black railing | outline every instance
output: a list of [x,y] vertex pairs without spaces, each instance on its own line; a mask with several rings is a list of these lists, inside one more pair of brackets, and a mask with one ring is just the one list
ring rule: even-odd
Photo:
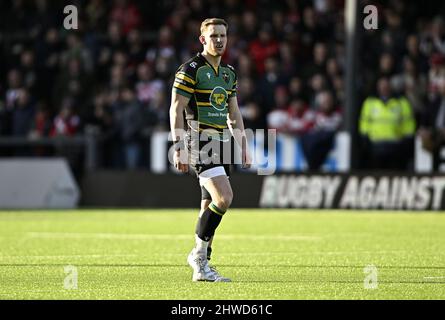
[[[72,147],[75,147],[77,151],[83,152],[84,156],[83,161],[84,170],[89,171],[96,169],[98,164],[97,149],[99,136],[92,134],[85,134],[81,135],[68,137],[64,136],[52,137],[22,137],[0,136],[0,150],[9,149],[11,154],[6,154],[10,156],[21,156],[29,154],[31,156],[38,156],[40,151],[39,147],[52,147],[55,151],[55,156],[59,153],[65,154],[71,150],[72,152]],[[46,155],[45,151],[42,155]],[[1,151],[0,154],[4,155]],[[31,149],[37,149],[37,151]]]

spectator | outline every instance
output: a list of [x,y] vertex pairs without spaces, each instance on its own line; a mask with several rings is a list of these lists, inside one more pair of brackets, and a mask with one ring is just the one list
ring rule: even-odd
[[60,61],[63,67],[68,66],[74,60],[78,60],[80,65],[85,72],[89,74],[93,72],[94,63],[93,59],[92,54],[78,34],[74,33],[70,33],[66,38],[66,49],[62,52],[60,57]]
[[17,99],[15,103],[15,106],[12,112],[12,135],[18,137],[24,137],[28,136],[31,131],[32,126],[35,113],[35,106],[29,93],[28,89],[20,89],[17,93]]
[[267,114],[267,120],[268,128],[277,130],[277,132],[288,133],[288,114],[287,109],[288,97],[287,92],[285,87],[282,86],[275,89],[274,107],[271,112]]
[[335,136],[341,125],[342,119],[340,112],[334,103],[335,103],[334,97],[330,91],[322,91],[317,94],[315,101],[315,106],[312,108],[316,110],[313,125],[308,133],[303,135],[301,141],[302,146],[306,159],[309,170],[319,170],[326,160],[327,156],[334,146]]
[[130,31],[127,36],[128,51],[129,59],[128,57],[130,67],[135,69],[137,65],[145,61],[145,51],[144,49],[140,30],[136,29],[135,29],[131,31]]
[[406,42],[406,49],[408,57],[415,63],[416,68],[419,72],[423,74],[427,72],[429,67],[428,66],[428,61],[425,55],[420,51],[419,40],[417,35],[416,34],[412,34],[407,37]]
[[23,77],[23,84],[33,96],[35,96],[40,92],[37,79],[41,76],[38,74],[36,65],[35,64],[35,59],[34,52],[30,50],[26,50],[21,53],[20,59],[21,61],[20,70]]
[[93,100],[93,104],[88,108],[88,113],[84,117],[87,126],[95,127],[93,129],[105,135],[111,130],[113,123],[112,114],[109,106],[107,102],[107,94],[103,91],[99,91],[95,96]]
[[147,63],[143,63],[138,66],[137,70],[137,74],[138,80],[135,87],[138,100],[145,105],[149,105],[151,101],[156,96],[162,91],[164,90],[164,81],[155,78],[153,68]]
[[110,76],[107,88],[110,92],[115,93],[121,88],[126,85],[128,85],[128,80],[125,73],[124,67],[120,65],[113,65],[110,70]]
[[237,95],[240,111],[243,116],[244,122],[244,127],[252,129],[258,129],[265,128],[264,122],[262,120],[262,112],[259,105],[259,100],[255,91],[254,83],[252,79],[248,77],[239,80],[238,90]]
[[292,99],[293,98],[301,98],[304,100],[307,100],[306,91],[304,87],[303,82],[301,78],[297,76],[295,76],[290,79],[289,84],[289,93]]
[[[54,119],[49,135],[53,138],[66,138],[76,136],[79,132],[81,123],[80,118],[75,112],[75,100],[71,97],[64,97],[62,103],[60,110]],[[55,152],[58,156],[66,158],[73,170],[74,175],[78,177],[80,170],[80,159],[81,151],[79,147],[63,144],[57,144],[55,147]]]
[[377,83],[377,96],[371,96],[366,99],[363,104],[360,117],[359,131],[369,149],[371,160],[371,167],[374,169],[397,169],[402,170],[407,169],[407,164],[413,160],[413,154],[411,148],[413,141],[413,136],[415,129],[415,120],[413,116],[412,108],[408,100],[403,96],[398,97],[394,96],[388,78],[382,76]]
[[93,0],[89,1],[85,11],[88,22],[88,29],[97,31],[104,32],[106,28],[107,19],[106,14],[106,8],[104,4],[104,0]]
[[[65,97],[70,97],[76,100],[78,109],[81,109],[81,107],[86,100],[89,95],[89,91],[90,87],[88,75],[83,70],[81,62],[78,58],[71,58],[67,63],[66,70],[60,74],[55,85],[57,90],[54,93],[55,95],[53,100],[55,105],[61,104]],[[75,110],[78,111],[84,111],[82,110]]]
[[19,96],[20,92],[22,89],[22,75],[20,71],[16,69],[13,69],[9,71],[7,76],[8,86],[6,89],[4,104],[0,109],[0,134],[8,136],[12,134],[12,114]]
[[20,89],[22,88],[22,75],[20,71],[16,69],[13,69],[9,71],[8,76],[8,87],[6,91],[6,109],[11,109],[14,107],[15,103],[18,98]]
[[329,91],[322,91],[317,95],[315,103],[315,109],[316,111],[314,124],[313,129],[316,130],[333,132],[337,131],[340,127],[342,123],[342,116],[338,106],[335,105],[335,100],[332,93]]
[[252,60],[248,54],[241,52],[238,58],[237,65],[237,69],[239,76],[240,79],[247,78],[255,78],[257,74],[256,71],[255,66]]
[[443,17],[441,16],[436,16],[430,24],[428,29],[426,33],[422,36],[420,47],[423,53],[429,56],[435,53],[437,53],[445,55],[445,31]]
[[445,28],[444,23],[443,16],[437,16],[433,21],[431,31],[431,41],[433,46],[433,50],[443,55],[445,55]]
[[271,25],[266,24],[260,29],[259,33],[258,38],[251,43],[249,50],[250,54],[252,57],[256,66],[256,70],[261,76],[265,71],[265,60],[270,57],[277,55],[279,51],[279,46],[277,41],[273,38]]
[[115,139],[113,128],[114,124],[112,111],[110,106],[108,93],[102,89],[97,92],[84,117],[85,125],[85,131],[101,138],[101,148],[98,153],[98,160],[101,166],[108,168],[113,168],[113,151],[114,137]]
[[393,56],[400,56],[403,54],[405,42],[406,34],[405,29],[402,25],[402,16],[391,7],[384,10],[385,19],[387,24],[385,32],[382,33],[382,43],[383,51],[390,53]]
[[62,106],[59,112],[54,119],[52,129],[51,127],[50,135],[51,137],[64,136],[74,136],[78,131],[80,124],[80,118],[74,112],[74,99],[67,97],[62,102]]
[[379,77],[389,77],[393,76],[396,70],[396,69],[393,56],[389,53],[384,53],[380,56],[379,65]]
[[256,130],[257,129],[263,129],[264,127],[263,122],[261,119],[261,111],[258,102],[255,101],[257,100],[247,100],[244,105],[240,105],[240,110],[243,117],[245,128]]
[[[250,1],[243,3],[233,0],[219,2],[214,0],[172,1],[162,2],[158,0],[147,2],[128,0],[114,0],[109,3],[103,0],[77,1],[80,15],[79,31],[71,32],[59,31],[62,4],[56,1],[2,1],[0,15],[0,101],[0,135],[12,135],[12,118],[20,90],[26,89],[36,107],[44,105],[51,124],[61,112],[59,107],[67,97],[74,98],[73,107],[80,124],[104,120],[100,114],[114,118],[112,105],[122,104],[122,88],[127,87],[134,91],[141,105],[142,130],[147,138],[153,130],[165,127],[169,100],[171,77],[179,63],[199,51],[199,24],[204,13],[224,17],[229,21],[229,47],[222,60],[236,67],[240,86],[238,99],[248,127],[262,128],[267,125],[290,134],[289,120],[300,121],[297,115],[303,101],[307,101],[310,113],[317,112],[320,93],[330,89],[335,100],[334,105],[343,105],[345,100],[344,73],[346,65],[343,2],[326,0],[306,1],[289,0],[275,3],[271,1]],[[381,18],[378,30],[365,30],[358,44],[359,60],[357,74],[358,97],[363,100],[374,95],[374,85],[380,77],[388,77],[394,90],[392,99],[399,99],[396,95],[401,94],[409,101],[416,119],[423,128],[432,129],[435,125],[443,98],[441,84],[445,75],[444,50],[445,36],[444,19],[438,13],[443,11],[444,3],[428,1],[420,9],[419,4],[399,1],[383,2],[377,4]],[[282,86],[288,91],[285,105],[275,103],[276,89]],[[100,92],[103,107],[94,107],[96,92]],[[118,122],[110,121],[110,132],[120,131]],[[244,78],[248,84],[247,94],[242,95]],[[76,132],[82,134],[88,127],[79,126]],[[38,110],[35,117],[41,119],[42,114]],[[98,119],[90,117],[97,111]]]
[[141,148],[141,131],[144,125],[143,109],[131,87],[125,86],[120,90],[118,100],[112,105],[114,128],[115,131],[114,162],[116,166],[127,169],[135,169],[140,166]]
[[261,102],[261,106],[267,113],[275,103],[275,96],[277,87],[282,86],[287,82],[283,75],[280,72],[278,62],[276,58],[271,57],[266,59],[265,66],[265,72],[263,76],[259,80],[257,84],[258,91],[260,94]]
[[[48,111],[46,107],[42,105],[38,105],[34,118],[32,122],[30,131],[28,135],[29,139],[36,139],[48,137],[52,126],[51,119]],[[32,156],[51,156],[51,146],[39,146],[32,147]]]
[[442,85],[440,90],[441,94],[439,98],[430,107],[430,113],[427,121],[423,122],[421,127],[419,129],[419,135],[422,141],[422,147],[433,155],[433,167],[438,170],[439,160],[439,153],[441,149],[445,144],[445,84]]
[[323,41],[327,39],[329,33],[327,27],[322,25],[318,20],[317,14],[314,9],[310,6],[306,6],[303,10],[302,20],[299,26],[298,32],[299,32],[301,40],[301,44],[300,49],[301,58],[306,61],[310,61],[314,46],[318,41]]
[[174,35],[170,27],[164,26],[159,32],[157,45],[154,48],[147,51],[146,57],[146,61],[149,62],[156,72],[159,78],[163,79],[164,81],[168,81],[169,79],[176,70],[178,66],[178,62],[176,58],[174,43]]
[[440,151],[445,144],[445,76],[436,82],[438,96],[433,100],[429,102],[422,115],[422,119],[420,127],[418,131],[419,136],[422,142],[422,147],[427,151],[431,153],[433,157],[433,167],[436,171],[439,167]]
[[267,120],[268,128],[270,129],[274,129],[279,133],[287,133],[288,115],[287,111],[284,109],[273,109],[267,116]]
[[312,77],[317,74],[324,74],[326,69],[327,55],[328,53],[326,44],[319,42],[321,43],[317,43],[314,45],[313,54],[313,59],[312,63],[307,64],[304,70],[304,77],[308,79]]
[[295,52],[291,44],[286,42],[282,42],[280,46],[280,53],[281,67],[283,75],[285,75],[286,78],[290,78],[294,75],[299,71],[299,69],[295,60]]
[[42,99],[46,103],[50,103],[53,92],[55,80],[58,74],[58,68],[60,61],[60,54],[62,50],[62,46],[59,34],[56,28],[50,28],[45,34],[44,38],[36,44],[36,61],[37,67],[40,71],[38,81],[39,89],[39,93]]
[[326,77],[321,73],[317,73],[310,78],[309,91],[309,101],[311,106],[315,106],[316,104],[315,100],[317,95],[322,91],[327,89],[327,84]]
[[415,62],[407,56],[403,60],[403,69],[402,73],[394,76],[391,83],[395,91],[406,96],[410,103],[413,109],[416,120],[418,121],[423,111],[424,103],[424,98],[426,94],[427,86],[427,81],[426,76],[419,73],[416,66]]
[[305,134],[313,127],[315,114],[308,106],[303,99],[295,97],[291,101],[288,110],[288,119],[286,127],[289,133],[299,136],[303,136]]
[[[29,137],[34,139],[37,138],[48,137],[51,129],[51,125],[50,116],[48,111],[46,107],[42,106],[38,106],[32,123],[30,132],[29,133]],[[36,148],[39,149],[41,148]]]
[[101,41],[99,41],[99,46],[96,61],[95,60],[98,79],[102,82],[106,81],[109,73],[109,70],[112,65],[112,58],[115,52],[121,50],[125,50],[125,40],[122,34],[121,26],[116,22],[110,22],[108,25],[106,37]]
[[241,38],[250,43],[255,39],[257,34],[258,24],[257,18],[255,13],[250,10],[246,10],[242,15],[242,28],[240,29],[241,33]]
[[122,26],[122,30],[125,35],[134,29],[140,27],[141,23],[141,15],[139,10],[131,1],[127,0],[114,0],[113,6],[110,15],[110,21],[119,23]]
[[439,89],[440,85],[445,77],[445,56],[436,53],[431,56],[430,61],[430,69],[428,75],[428,99],[431,101],[435,100],[439,95]]
[[166,98],[164,90],[160,90],[155,93],[150,101],[147,105],[143,106],[144,118],[144,131],[150,134],[155,130],[167,130],[169,123],[169,118]]

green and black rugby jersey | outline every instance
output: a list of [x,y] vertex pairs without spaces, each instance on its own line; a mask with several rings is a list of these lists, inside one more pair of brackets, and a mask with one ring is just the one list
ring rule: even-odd
[[186,108],[186,117],[189,127],[192,120],[197,126],[198,131],[213,129],[219,133],[221,139],[223,130],[227,128],[228,99],[236,96],[237,80],[236,72],[232,66],[223,63],[216,69],[207,61],[205,57],[198,53],[197,55],[180,66],[176,73],[173,88],[177,93],[189,98],[188,108]]

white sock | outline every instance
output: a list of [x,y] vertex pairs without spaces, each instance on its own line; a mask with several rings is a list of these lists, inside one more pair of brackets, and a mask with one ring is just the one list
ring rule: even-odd
[[209,242],[207,241],[205,241],[199,238],[198,235],[195,234],[195,240],[196,244],[195,249],[197,254],[203,255],[206,256],[207,254],[207,250]]

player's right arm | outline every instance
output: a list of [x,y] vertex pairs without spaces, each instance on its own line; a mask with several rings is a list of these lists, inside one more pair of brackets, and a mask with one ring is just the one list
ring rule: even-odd
[[[173,87],[172,94],[171,104],[169,112],[171,132],[173,140],[175,145],[179,147],[182,145],[181,149],[184,149],[185,128],[184,127],[184,110],[188,103],[190,98],[183,95],[177,93]],[[181,152],[179,148],[177,148],[174,153],[174,157],[173,157],[175,168],[182,172],[187,172],[188,170],[187,155],[186,157],[185,152]]]
[[[195,80],[197,63],[194,62],[184,64],[177,70],[172,90],[172,96],[169,114],[170,114],[170,122],[172,137],[176,146],[180,146],[183,150],[185,149],[184,142],[185,135],[184,120],[184,111],[188,104],[190,99],[195,92],[196,78]],[[185,152],[180,152],[179,148],[176,148],[174,155],[174,164],[177,169],[182,172],[188,172],[188,158]]]

